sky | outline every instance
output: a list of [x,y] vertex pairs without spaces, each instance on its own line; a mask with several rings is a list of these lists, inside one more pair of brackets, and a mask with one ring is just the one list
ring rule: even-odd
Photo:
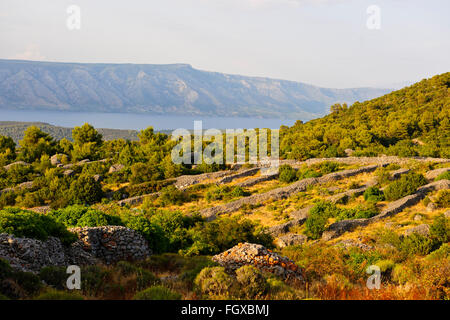
[[198,69],[218,72],[292,80],[325,87],[340,88],[373,86],[380,87],[396,87],[450,71],[450,1],[444,0],[188,0],[0,0],[0,58],[68,62],[161,64],[186,63]]

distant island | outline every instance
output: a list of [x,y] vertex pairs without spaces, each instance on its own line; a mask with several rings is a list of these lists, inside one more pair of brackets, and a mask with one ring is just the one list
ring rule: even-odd
[[157,65],[151,64],[103,64],[43,62],[0,59],[0,110],[33,110],[90,112],[143,113],[159,115],[240,117],[297,119],[308,120],[322,116],[329,112],[329,106],[335,103],[351,103],[368,100],[390,92],[390,89],[370,88],[335,89],[323,88],[298,82],[257,77],[251,77],[198,70],[186,64]]

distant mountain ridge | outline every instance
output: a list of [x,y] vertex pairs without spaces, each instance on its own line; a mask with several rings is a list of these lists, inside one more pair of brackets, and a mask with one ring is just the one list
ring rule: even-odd
[[330,89],[297,82],[257,77],[250,77],[197,70],[186,64],[159,65],[145,64],[109,64],[44,62],[0,59],[0,109],[115,112],[145,113],[170,115],[213,116],[298,119],[307,120],[327,114],[330,106],[335,103],[363,101],[383,95],[392,90],[375,88]]

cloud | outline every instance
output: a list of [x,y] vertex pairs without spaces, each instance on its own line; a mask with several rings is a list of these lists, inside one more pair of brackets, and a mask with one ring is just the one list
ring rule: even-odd
[[32,45],[28,45],[25,51],[17,54],[11,57],[11,59],[20,60],[45,60],[45,56],[43,56],[40,52],[39,48],[37,45],[31,44]]

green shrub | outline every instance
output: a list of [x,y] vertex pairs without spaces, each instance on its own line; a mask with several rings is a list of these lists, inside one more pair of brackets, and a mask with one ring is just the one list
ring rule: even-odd
[[286,164],[287,165],[281,165],[279,169],[279,181],[287,183],[293,182],[293,181],[297,180],[297,174],[295,169],[294,169],[290,166]]
[[397,264],[394,268],[392,272],[392,280],[397,283],[401,285],[403,285],[409,282],[414,280],[416,275],[415,274],[413,270],[407,266],[399,264]]
[[66,267],[48,266],[42,268],[39,273],[39,278],[43,281],[48,285],[52,286],[57,289],[61,290],[66,288],[66,282],[69,275],[66,272]]
[[178,293],[171,290],[163,286],[153,286],[137,293],[136,294],[133,299],[136,300],[181,300],[182,296]]
[[90,175],[82,174],[77,179],[72,182],[70,186],[69,195],[71,198],[71,202],[75,204],[92,204],[96,203],[100,201],[103,195],[101,184],[97,181]]
[[437,195],[435,202],[439,208],[449,208],[450,206],[450,190],[446,189],[448,190],[440,190]]
[[150,286],[158,284],[161,282],[159,278],[154,274],[152,272],[142,268],[137,268],[135,272],[136,274],[136,282],[137,290],[142,290]]
[[340,164],[337,162],[330,161],[327,161],[320,163],[318,166],[321,174],[327,174],[335,172],[339,170]]
[[131,213],[123,217],[124,225],[129,228],[137,231],[148,241],[149,247],[153,252],[158,253],[165,252],[167,249],[169,244],[169,240],[160,226],[152,222],[144,216],[140,215],[135,215]]
[[52,217],[57,221],[64,224],[68,227],[94,227],[110,225],[122,225],[120,218],[106,214],[101,211],[85,206],[81,205],[73,205],[65,208],[52,211],[48,215]]
[[423,175],[411,172],[402,176],[399,180],[395,181],[388,185],[384,191],[385,197],[387,201],[392,201],[396,200],[413,193],[417,190],[417,188],[427,183],[427,182]]
[[447,259],[450,255],[450,246],[448,243],[444,243],[436,250],[430,253],[427,257],[428,260],[430,260],[437,259],[435,260]]
[[382,191],[376,187],[369,187],[364,193],[363,195],[365,200],[368,201],[378,202],[379,201],[384,201],[385,199],[385,197],[383,191]]
[[128,197],[132,197],[137,196],[154,193],[159,191],[175,182],[175,180],[170,180],[150,181],[135,185],[131,185],[127,186],[124,190]]
[[180,205],[188,201],[189,201],[189,195],[184,191],[179,189],[172,185],[170,185],[162,189],[160,195],[158,199],[161,204],[161,205],[165,206],[172,205]]
[[15,271],[14,273],[13,271],[12,279],[19,285],[21,289],[25,291],[27,295],[33,295],[40,291],[40,290],[43,286],[38,276],[30,272],[25,272]]
[[249,195],[249,193],[245,191],[242,187],[236,186],[233,187],[229,186],[217,186],[210,190],[206,193],[206,198],[208,202],[220,200],[228,200]]
[[95,265],[91,265],[93,266],[88,266],[82,267],[81,274],[81,289],[84,294],[90,296],[98,296],[105,284],[109,282],[111,277],[111,272],[102,267]]
[[226,273],[224,267],[209,267],[204,269],[199,273],[194,282],[197,289],[200,293],[208,296],[212,298],[217,298],[219,299],[229,297],[231,289],[234,285],[234,281],[232,277]]
[[243,298],[250,299],[254,299],[263,295],[267,292],[268,286],[265,278],[259,270],[253,266],[249,265],[244,266],[236,270],[236,278],[240,286],[239,291]]
[[337,207],[330,202],[319,202],[312,207],[309,212],[309,215],[306,221],[305,225],[306,229],[305,234],[311,239],[319,239],[322,235],[326,228],[325,228],[329,218],[337,215],[339,211]]
[[413,255],[415,254],[424,256],[428,254],[432,251],[433,247],[433,240],[428,237],[415,233],[402,239],[400,246],[400,250],[404,252],[409,255]]
[[16,208],[8,208],[6,209],[0,210],[0,233],[6,233],[11,234],[17,237],[21,237],[32,238],[40,240],[47,240],[49,236],[51,236],[59,238],[63,244],[67,245],[77,240],[77,236],[69,232],[63,224],[56,221],[52,217],[37,213]]
[[395,265],[395,263],[394,261],[387,259],[389,260],[380,260],[375,263],[380,269],[380,271],[384,273],[385,272],[390,272],[394,269]]
[[79,293],[71,291],[70,292],[66,291],[50,290],[45,291],[47,292],[42,293],[35,298],[34,300],[84,300],[84,299]]
[[450,240],[450,224],[447,218],[442,214],[436,217],[435,216],[433,223],[430,228],[430,237],[434,240],[436,245],[440,247],[440,244],[449,242]]

